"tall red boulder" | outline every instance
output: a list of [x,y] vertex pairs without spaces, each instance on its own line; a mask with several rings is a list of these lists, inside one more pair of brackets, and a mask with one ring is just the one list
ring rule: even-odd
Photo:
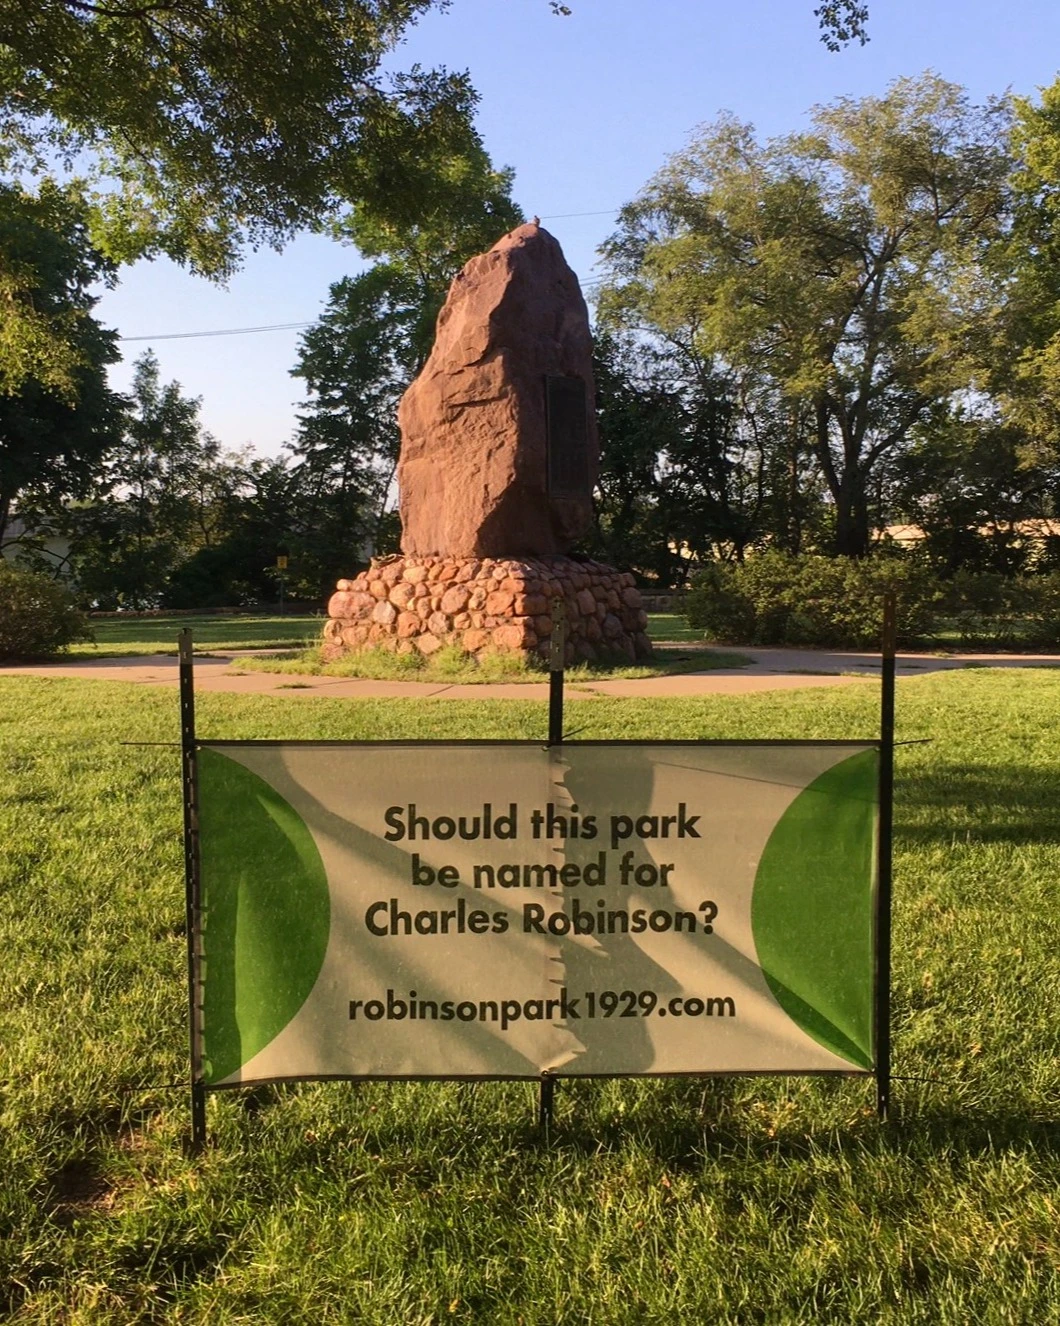
[[506,234],[489,252],[472,259],[456,277],[438,319],[435,344],[426,365],[404,395],[399,410],[401,449],[398,471],[403,552],[414,555],[562,556],[592,522],[591,494],[600,460],[593,401],[592,340],[584,297],[556,239],[534,222]]

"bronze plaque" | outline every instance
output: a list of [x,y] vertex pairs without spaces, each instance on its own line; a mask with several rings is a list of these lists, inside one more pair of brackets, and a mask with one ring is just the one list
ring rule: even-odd
[[547,492],[552,497],[586,497],[590,490],[588,444],[587,396],[584,378],[549,376],[546,381],[547,455]]

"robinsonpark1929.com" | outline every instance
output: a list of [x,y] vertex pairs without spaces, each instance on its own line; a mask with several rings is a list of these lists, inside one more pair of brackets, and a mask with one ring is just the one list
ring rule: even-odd
[[572,995],[564,986],[556,997],[520,1000],[500,998],[474,1001],[438,1000],[422,998],[414,989],[400,996],[388,988],[384,998],[349,1000],[350,1021],[449,1021],[497,1023],[502,1031],[521,1021],[575,1021],[587,1019],[663,1017],[733,1017],[737,1015],[734,999],[727,996],[661,996],[652,990],[584,991]]

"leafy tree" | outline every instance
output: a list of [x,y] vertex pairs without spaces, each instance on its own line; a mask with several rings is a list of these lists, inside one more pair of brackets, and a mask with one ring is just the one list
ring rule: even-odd
[[294,375],[304,380],[310,394],[292,450],[301,463],[302,481],[315,498],[322,522],[332,529],[319,531],[331,550],[329,568],[338,574],[363,559],[364,545],[377,543],[399,448],[396,414],[398,401],[421,360],[423,336],[421,299],[413,282],[394,266],[384,264],[332,285],[326,313],[303,336]]
[[119,358],[115,333],[104,329],[91,315],[97,301],[91,287],[109,276],[111,267],[88,240],[86,210],[76,194],[45,183],[37,195],[12,185],[0,185],[0,298],[4,303],[0,328],[0,545],[16,500],[27,514],[85,492],[108,449],[119,436],[121,399],[106,386],[106,366]]
[[218,490],[210,509],[213,525],[211,537],[169,572],[161,594],[163,605],[180,608],[220,607],[272,601],[277,596],[276,559],[281,552],[289,557],[288,591],[293,597],[318,598],[321,591],[316,563],[314,524],[317,515],[311,493],[306,490],[300,474],[284,459],[242,458],[234,459],[227,472],[227,481]]
[[1008,105],[1001,101],[973,108],[962,90],[932,75],[896,81],[884,98],[844,99],[814,112],[811,131],[759,145],[749,127],[726,118],[702,131],[621,214],[620,229],[604,248],[611,277],[600,298],[603,315],[615,325],[646,326],[671,337],[683,334],[705,360],[715,355],[738,374],[769,382],[786,416],[810,419],[812,452],[834,508],[834,551],[860,557],[869,548],[869,497],[884,465],[936,403],[972,382],[977,325],[991,314],[996,293],[982,266],[983,251],[1003,231],[1006,204]]
[[178,382],[161,385],[157,360],[149,350],[137,361],[122,441],[108,453],[106,464],[99,477],[93,501],[70,509],[65,524],[74,546],[73,563],[76,579],[85,597],[104,606],[126,606],[138,609],[158,605],[170,572],[200,544],[209,542],[213,526],[209,514],[225,472],[218,443],[201,429],[198,401],[182,396]]
[[747,548],[767,544],[793,553],[801,550],[821,498],[806,469],[805,427],[785,416],[764,385],[748,376],[741,378],[697,357],[694,347],[681,339],[616,337],[605,330],[597,334],[595,371],[601,443],[601,466],[597,512],[597,547],[609,560],[631,566],[663,585],[681,583],[694,561],[720,557],[741,560]]
[[231,271],[241,241],[281,243],[298,228],[317,223],[337,196],[390,198],[411,185],[403,166],[430,160],[466,134],[476,98],[465,75],[418,68],[386,75],[381,67],[409,26],[440,0],[153,0],[132,4],[106,0],[0,0],[0,125],[8,158],[45,168],[59,153],[71,160],[91,153],[101,188],[101,220],[111,253],[122,260],[159,250],[210,275]]
[[1058,454],[1057,439],[1060,435],[1060,78],[1044,90],[1037,106],[1028,99],[1016,99],[1013,143],[1015,157],[1013,227],[1004,244],[996,246],[994,257],[1006,288],[1006,299],[983,344],[983,379],[1001,403],[1007,419],[1024,433],[1024,454],[1031,461]]
[[855,40],[862,46],[868,42],[867,24],[869,13],[867,5],[857,0],[827,0],[813,11],[819,22],[821,40],[833,53]]
[[1025,538],[1019,527],[1021,522],[1050,519],[1060,507],[1060,457],[1036,463],[1029,460],[1022,431],[1006,422],[991,403],[979,401],[971,405],[942,409],[914,431],[909,447],[897,459],[891,475],[887,504],[900,518],[919,527],[925,534],[924,550],[938,569],[948,576],[959,570],[996,572],[1009,575],[1029,568],[1035,541]]

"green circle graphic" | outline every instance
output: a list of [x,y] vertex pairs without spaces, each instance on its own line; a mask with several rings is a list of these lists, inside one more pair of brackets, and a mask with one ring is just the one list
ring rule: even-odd
[[300,815],[270,784],[238,762],[212,749],[199,752],[200,849],[202,888],[203,1014],[204,1081],[213,1085],[229,1077],[274,1039],[299,1011],[315,984],[325,958],[330,928],[330,898],[327,877],[316,843]]
[[874,850],[878,767],[877,751],[871,749],[838,762],[800,792],[776,825],[764,849],[756,875],[751,908],[752,929],[758,960],[772,994],[790,1018],[818,1043],[859,1068],[873,1068],[873,990],[874,972],[873,909],[875,874]]

